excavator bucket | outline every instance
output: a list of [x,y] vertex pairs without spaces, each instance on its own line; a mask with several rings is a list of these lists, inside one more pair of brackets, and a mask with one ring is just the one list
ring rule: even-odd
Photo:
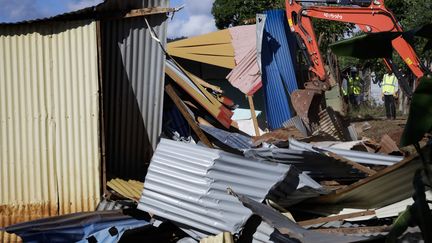
[[318,90],[304,89],[300,89],[295,91],[291,93],[291,101],[292,105],[298,116],[302,118],[305,122],[309,124],[314,123],[318,123],[319,119],[318,115],[322,96],[322,92]]

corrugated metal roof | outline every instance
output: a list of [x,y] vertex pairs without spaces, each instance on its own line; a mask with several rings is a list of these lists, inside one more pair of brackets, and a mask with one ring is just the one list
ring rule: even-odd
[[236,66],[226,77],[229,82],[235,87],[245,94],[252,95],[262,87],[261,76],[257,61],[257,55],[255,46],[248,51],[244,58],[239,61]]
[[331,147],[323,147],[315,146],[312,144],[304,143],[291,138],[289,140],[289,145],[290,149],[298,150],[303,151],[309,151],[320,152],[322,151],[327,152],[331,152],[338,155],[355,162],[359,163],[377,165],[388,165],[386,166],[392,165],[403,160],[403,156],[395,156],[379,154],[360,151],[333,148]]
[[228,29],[225,29],[194,37],[177,41],[171,42],[167,45],[167,50],[170,55],[209,64],[231,69],[235,67],[235,53],[230,33]]
[[232,38],[232,42],[235,52],[235,57],[236,65],[230,73],[226,77],[230,83],[244,93],[249,95],[253,95],[258,90],[262,87],[260,70],[257,62],[256,27],[255,25],[248,25],[244,26],[237,26],[229,29]]
[[[326,204],[322,208],[329,211],[333,210],[338,212],[345,208],[353,208],[366,209],[384,207],[384,206],[398,202],[412,196],[413,192],[412,180],[416,170],[422,167],[420,158],[412,156],[414,157],[407,158],[403,161],[378,172],[345,188],[336,191],[335,193],[326,195],[313,200],[315,203]],[[316,204],[313,208],[318,208]]]
[[[50,22],[72,21],[83,20],[95,20],[101,18],[108,17],[106,16],[113,17],[117,16],[120,17],[132,9],[137,9],[151,7],[160,7],[161,0],[104,0],[102,3],[82,9],[75,11],[63,13],[57,15],[44,18],[34,19],[30,19],[22,21],[16,22],[6,22],[0,23],[0,25],[19,25],[39,23]],[[170,1],[168,0],[162,0],[164,1]]]
[[357,178],[363,178],[364,174],[353,168],[349,165],[332,158],[310,151],[302,151],[290,149],[274,148],[259,148],[255,149],[250,149],[245,151],[244,154],[247,158],[251,158],[255,159],[264,160],[293,165],[300,170],[306,173],[313,178],[319,180],[331,180]]
[[0,201],[1,208],[0,226],[2,226],[37,218],[80,211],[94,210],[99,201],[100,193],[99,107],[98,69],[96,37],[96,23],[91,21],[77,21],[75,22],[49,23],[26,25],[5,25],[0,28]]
[[294,38],[288,27],[284,10],[272,10],[264,12],[267,13],[262,44],[262,49],[261,56],[263,85],[266,103],[266,112],[268,124],[270,129],[274,129],[281,128],[286,121],[292,117],[289,94],[298,88],[295,72],[294,59],[292,55],[293,45],[290,45],[291,39]]
[[107,182],[107,186],[109,187],[122,196],[133,200],[138,201],[142,192],[144,185],[142,182],[133,180],[128,180],[128,181],[117,178],[111,180]]
[[[251,213],[234,198],[225,192],[228,187],[232,188],[249,196],[255,200],[262,201],[269,194],[269,198],[274,201],[278,199],[295,200],[300,196],[296,189],[310,191],[310,186],[317,186],[307,176],[299,175],[295,168],[286,165],[255,161],[236,155],[191,144],[162,139],[152,159],[145,182],[145,187],[138,208],[142,210],[173,221],[178,224],[192,236],[202,237],[211,234],[217,234],[221,232],[238,232],[249,217]],[[280,185],[274,188],[276,184]]]
[[204,125],[200,125],[201,129],[202,129],[207,133],[229,147],[235,149],[242,151],[246,149],[248,149],[252,147],[252,141],[251,137],[248,137],[238,133],[234,133],[228,132],[224,130]]
[[253,200],[246,196],[239,194],[240,195],[235,195],[240,202],[246,207],[250,209],[255,214],[261,217],[262,219],[267,225],[260,224],[258,232],[259,231],[267,232],[263,234],[258,234],[253,238],[257,238],[258,242],[265,239],[268,234],[271,230],[268,226],[275,228],[279,237],[285,237],[286,240],[280,242],[286,242],[293,239],[300,242],[314,242],[318,243],[321,242],[325,243],[330,242],[355,242],[368,239],[366,237],[344,236],[343,235],[327,234],[307,230],[292,221],[274,209],[268,206]]
[[[104,128],[107,174],[116,177],[120,177],[124,179],[132,179],[143,180],[146,172],[147,167],[160,136],[162,127],[163,96],[165,54],[156,41],[152,39],[143,17],[101,21],[102,55],[102,67],[104,119]],[[113,1],[114,7],[123,8],[168,7],[169,0],[130,0],[126,1]],[[145,17],[164,45],[166,41],[166,32],[167,26],[166,15],[154,15]]]

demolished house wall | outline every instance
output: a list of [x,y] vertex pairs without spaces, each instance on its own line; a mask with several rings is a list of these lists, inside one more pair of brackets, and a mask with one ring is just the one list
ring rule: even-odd
[[94,210],[100,199],[99,104],[98,72],[96,38],[96,22],[88,20],[82,21],[58,22],[36,24],[0,25],[0,227],[31,219],[80,211]]
[[[151,38],[150,32],[143,17],[101,21],[102,53],[102,65],[104,120],[104,129],[107,171],[108,177],[120,177],[126,179],[134,179],[143,180],[147,168],[161,132],[162,126],[164,67],[165,55],[157,42]],[[166,41],[167,16],[163,14],[145,16],[164,46]],[[169,0],[135,1],[128,0],[121,8],[128,7],[134,9],[150,7],[168,7]]]

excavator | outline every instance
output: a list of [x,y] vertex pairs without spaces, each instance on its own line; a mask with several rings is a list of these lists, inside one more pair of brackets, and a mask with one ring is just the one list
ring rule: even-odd
[[[350,23],[356,25],[359,29],[365,33],[394,32],[403,32],[403,28],[394,16],[394,15],[385,5],[385,0],[285,0],[287,20],[290,30],[295,34],[301,50],[306,60],[309,67],[309,80],[304,83],[305,89],[301,89],[294,91],[291,95],[291,100],[293,107],[299,116],[306,121],[310,122],[312,110],[319,106],[320,98],[321,94],[330,88],[329,75],[327,74],[323,59],[320,53],[317,40],[312,23],[313,18]],[[425,75],[425,69],[412,46],[400,35],[391,41],[393,49],[397,52],[408,66],[414,75],[419,79]],[[410,97],[412,93],[405,76],[401,73],[391,58],[384,58],[384,62],[389,70],[390,68],[399,80],[399,85],[405,94]]]

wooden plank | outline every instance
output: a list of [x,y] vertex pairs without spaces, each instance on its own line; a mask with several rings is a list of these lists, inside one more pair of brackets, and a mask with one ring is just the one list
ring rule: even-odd
[[253,96],[249,95],[247,96],[251,112],[251,115],[255,131],[255,136],[260,136],[260,134],[258,124],[257,118],[253,101]]
[[365,211],[364,211],[353,213],[346,214],[333,216],[316,218],[316,219],[307,220],[298,222],[299,225],[302,226],[307,226],[324,223],[335,221],[339,221],[347,219],[359,217],[364,216],[375,215],[375,211],[371,210],[367,210]]
[[186,106],[183,102],[178,96],[176,92],[174,87],[170,84],[165,85],[165,90],[184,117],[195,133],[199,138],[202,142],[210,148],[213,148],[213,146],[204,133],[189,113]]
[[[231,120],[232,112],[227,110],[221,103],[217,101],[213,104],[204,94],[205,92],[209,93],[201,85],[196,83],[190,84],[186,82],[173,70],[167,65],[166,66],[165,73],[195,100],[204,108],[218,121],[225,127],[228,128],[232,125],[233,121]],[[190,85],[196,85],[198,91],[194,88]],[[204,89],[204,93],[202,92]],[[215,103],[219,103],[216,105]]]
[[125,18],[138,17],[152,15],[157,14],[161,14],[175,11],[175,8],[154,7],[149,8],[133,9],[131,10],[122,17]]
[[365,173],[370,176],[375,174],[377,173],[376,171],[369,168],[358,163],[341,156],[331,152],[328,152],[329,156],[334,158],[340,161],[352,166],[352,167]]
[[344,235],[355,234],[367,234],[384,232],[388,232],[391,230],[391,226],[371,226],[367,227],[363,227],[345,228],[337,228],[317,229],[313,229],[312,231],[330,234],[340,234]]

